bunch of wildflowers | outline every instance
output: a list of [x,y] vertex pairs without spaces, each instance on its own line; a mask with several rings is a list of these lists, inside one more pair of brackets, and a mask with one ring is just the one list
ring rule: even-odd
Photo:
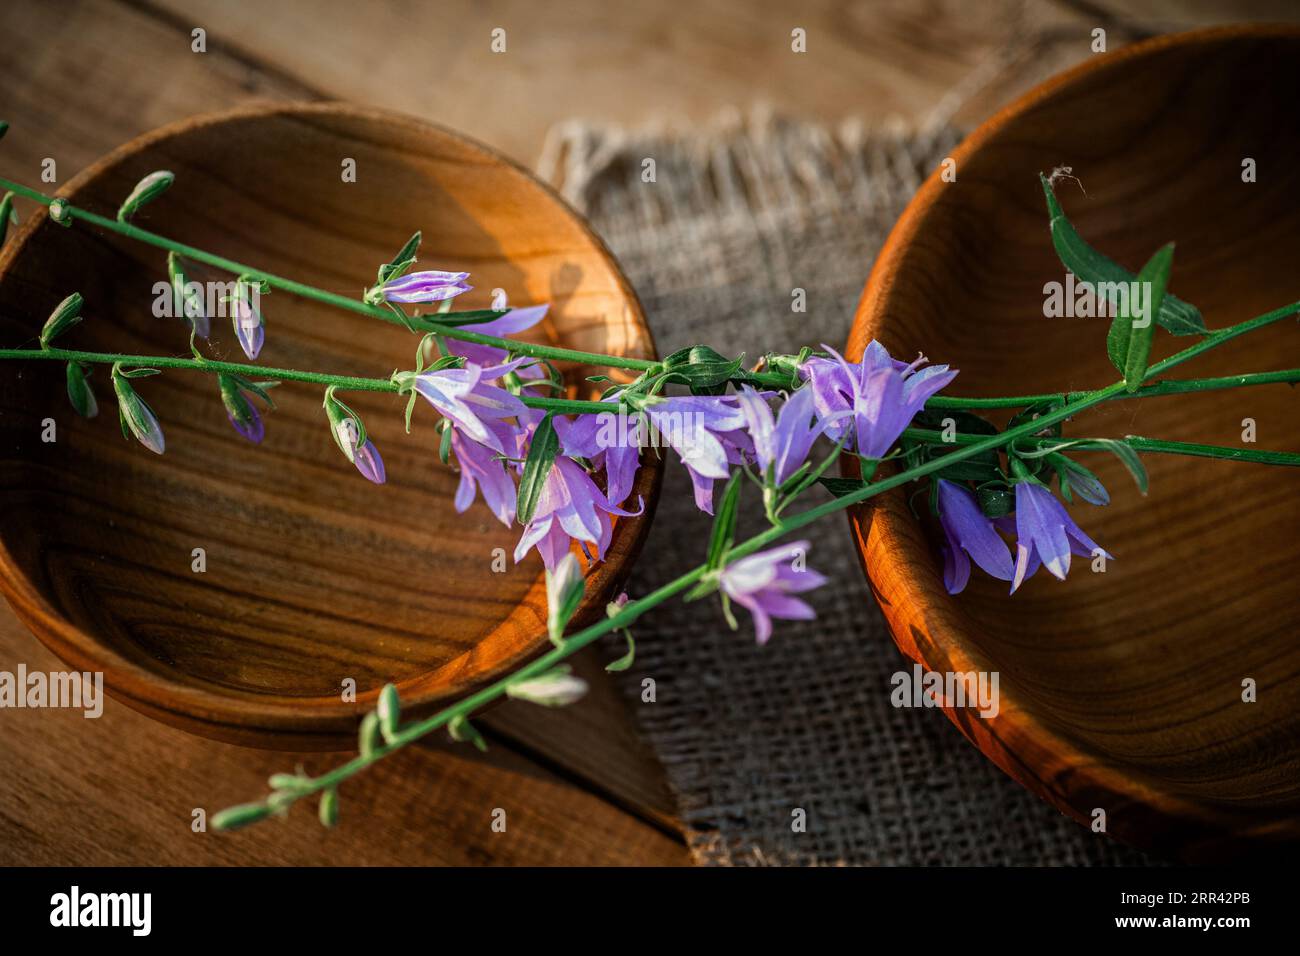
[[[167,248],[168,291],[189,328],[193,358],[139,357],[65,349],[56,344],[82,320],[82,298],[74,292],[54,308],[35,348],[0,349],[0,358],[66,362],[67,394],[77,412],[90,419],[99,412],[90,371],[107,364],[123,433],[154,453],[165,453],[162,424],[134,383],[170,368],[216,374],[223,412],[237,433],[254,444],[265,441],[271,389],[286,380],[324,385],[323,407],[331,439],[364,478],[381,485],[388,477],[372,433],[343,396],[351,390],[406,394],[408,431],[419,398],[436,414],[430,454],[461,475],[452,506],[461,513],[481,502],[501,523],[520,526],[515,562],[537,550],[547,573],[549,652],[436,715],[403,726],[397,688],[387,684],[359,727],[359,758],[318,777],[276,774],[267,799],[218,813],[216,827],[233,829],[282,812],[299,799],[319,794],[321,821],[334,825],[340,782],[436,728],[456,739],[486,746],[469,719],[480,706],[503,695],[555,707],[579,699],[587,687],[562,661],[606,632],[625,635],[628,651],[610,670],[632,667],[635,648],[628,626],[643,612],[677,594],[692,600],[716,595],[733,628],[735,605],[748,611],[758,643],[769,641],[778,620],[811,620],[816,613],[805,597],[826,581],[807,565],[808,540],[776,545],[777,538],[889,489],[925,481],[940,543],[942,583],[953,594],[967,587],[973,565],[1016,591],[1041,568],[1063,581],[1075,556],[1113,560],[1066,511],[1075,495],[1094,507],[1109,504],[1109,492],[1075,453],[1107,450],[1121,458],[1145,493],[1147,480],[1139,450],[1299,465],[1300,456],[1139,439],[1065,439],[1061,425],[1088,408],[1111,399],[1300,380],[1300,369],[1177,383],[1157,376],[1220,343],[1296,313],[1300,302],[1211,334],[1197,309],[1167,293],[1173,247],[1161,249],[1135,277],[1085,244],[1063,215],[1048,178],[1043,179],[1054,245],[1066,267],[1090,284],[1145,282],[1144,313],[1119,308],[1105,344],[1122,381],[1090,392],[969,400],[941,394],[959,374],[947,365],[895,359],[880,342],[869,342],[856,362],[828,347],[765,356],[753,367],[699,344],[655,361],[578,352],[517,339],[546,319],[546,304],[512,308],[499,296],[487,310],[451,311],[452,300],[474,289],[467,271],[414,270],[422,236],[416,232],[356,300],[289,282],[127,226],[132,214],[172,186],[172,174],[160,170],[139,182],[112,220],[1,179],[0,243],[13,216],[14,195],[44,203],[61,225],[83,221]],[[187,278],[191,260],[237,273],[227,297],[235,338],[251,363],[266,342],[259,296],[275,286],[421,333],[414,368],[373,380],[218,361],[199,350],[211,319]],[[676,458],[691,478],[696,506],[713,520],[702,564],[640,601],[623,596],[606,607],[606,620],[569,633],[585,594],[586,569],[605,558],[616,521],[641,515],[645,502],[632,501],[639,469],[649,455]],[[623,368],[629,381],[609,384],[597,402],[569,398],[556,360]],[[737,515],[745,486],[758,488],[770,528],[747,541],[736,541]],[[1154,365],[1148,361],[1155,330],[1199,338],[1196,344]],[[980,408],[1019,409],[1002,429],[975,412]],[[831,492],[829,501],[786,514],[816,486]],[[856,465],[856,479],[827,474],[841,460]]]

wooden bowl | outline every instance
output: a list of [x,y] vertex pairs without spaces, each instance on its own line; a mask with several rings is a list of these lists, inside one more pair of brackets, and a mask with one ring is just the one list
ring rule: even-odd
[[[287,749],[350,748],[356,724],[386,681],[397,683],[406,712],[425,712],[498,678],[544,645],[545,597],[540,560],[512,563],[521,528],[503,528],[480,501],[462,516],[452,509],[457,475],[437,461],[433,411],[421,401],[409,437],[402,426],[405,400],[391,394],[348,394],[386,460],[388,484],[373,486],[348,463],[330,439],[319,387],[288,383],[277,389],[261,447],[250,445],[229,426],[212,377],[182,370],[136,382],[163,422],[168,450],[158,457],[120,434],[106,368],[92,377],[102,409],[97,419],[81,421],[67,402],[62,365],[9,363],[0,376],[0,468],[6,502],[0,527],[0,585],[17,615],[74,669],[103,671],[110,696],[159,719],[220,740]],[[178,177],[170,192],[137,217],[138,224],[178,240],[334,291],[357,296],[417,227],[423,229],[422,266],[470,270],[475,290],[457,301],[460,308],[484,308],[498,287],[516,304],[552,303],[536,339],[579,349],[653,358],[654,345],[636,296],[609,253],[576,214],[527,172],[458,134],[397,115],[340,105],[293,105],[246,110],[186,121],[139,138],[92,166],[60,191],[75,204],[110,215],[141,175],[165,167]],[[0,335],[7,346],[31,345],[50,309],[74,289],[84,293],[86,320],[60,341],[65,347],[142,354],[187,354],[181,322],[152,315],[154,283],[167,278],[165,253],[85,226],[63,227],[36,213],[0,258]],[[263,299],[268,334],[259,364],[380,377],[413,365],[417,338],[401,328],[277,292]],[[644,539],[659,472],[643,468],[635,494],[646,496],[647,516],[618,522],[607,558],[590,572],[585,615],[601,612]],[[217,356],[244,362],[226,320],[213,322]],[[586,396],[593,369],[570,367],[565,374]],[[57,442],[41,441],[46,417],[57,423]],[[356,160],[356,182],[342,182],[345,159]],[[206,572],[193,571],[195,548],[205,549]],[[347,679],[356,681],[356,702],[341,700]]]
[[[851,516],[863,563],[900,650],[931,671],[999,671],[1002,710],[993,720],[959,709],[948,717],[1006,773],[1083,824],[1102,808],[1109,835],[1185,860],[1280,852],[1300,838],[1300,613],[1295,568],[1300,558],[1300,474],[1294,469],[1148,455],[1151,493],[1144,499],[1113,458],[1088,454],[1113,495],[1110,507],[1072,506],[1073,517],[1117,559],[1100,575],[1079,560],[1064,584],[1042,572],[1015,596],[977,570],[966,593],[950,597],[942,585],[936,535],[912,516],[901,492]],[[1291,78],[1300,55],[1300,30],[1233,27],[1162,38],[1098,58],[1039,87],[982,125],[955,152],[956,182],[931,176],[901,217],[871,273],[847,348],[854,357],[875,337],[898,356],[925,354],[962,370],[948,392],[972,397],[1095,388],[1118,378],[1105,356],[1106,319],[1044,318],[1044,283],[1066,279],[1051,245],[1038,173],[1069,164],[1088,192],[1063,182],[1058,189],[1067,213],[1089,243],[1135,271],[1162,243],[1178,242],[1170,289],[1201,308],[1211,329],[1221,327],[1300,299],[1295,267],[1300,251],[1300,133]],[[1109,404],[1066,425],[1072,437],[1141,435],[1240,446],[1245,417],[1257,424],[1258,448],[1300,448],[1300,416],[1294,389],[1278,385]],[[1289,319],[1181,367],[1175,377],[1221,375],[1300,366],[1300,330]],[[1160,332],[1153,361],[1191,343]],[[1241,700],[1247,677],[1258,683],[1258,702]],[[1242,182],[1245,158],[1255,159],[1258,182]]]

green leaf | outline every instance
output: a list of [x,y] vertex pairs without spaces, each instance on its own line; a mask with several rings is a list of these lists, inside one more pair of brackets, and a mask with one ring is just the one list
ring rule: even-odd
[[517,497],[517,513],[520,523],[526,526],[531,522],[540,495],[560,448],[559,438],[555,432],[552,413],[548,413],[538,426],[531,441],[520,482]]
[[[1051,233],[1054,246],[1062,264],[1080,280],[1089,283],[1100,293],[1112,283],[1132,283],[1137,277],[1090,246],[1083,240],[1065,216],[1047,177],[1040,174],[1051,222]],[[1171,294],[1166,294],[1156,315],[1158,324],[1175,335],[1208,334],[1204,319],[1197,308]]]
[[448,733],[455,742],[469,742],[482,752],[486,752],[488,748],[487,742],[479,731],[469,721],[464,715],[457,715],[451,719],[448,725]]
[[5,194],[0,201],[0,247],[2,247],[6,238],[8,229],[11,223],[17,224],[17,217],[13,207],[12,192]]
[[620,658],[605,667],[606,672],[622,672],[628,670],[634,662],[635,658],[635,644],[631,632],[625,628],[618,631],[625,637],[627,644],[627,652]]
[[1141,385],[1147,368],[1156,325],[1152,318],[1158,311],[1164,297],[1172,264],[1174,245],[1170,243],[1158,250],[1141,270],[1137,280],[1137,289],[1147,291],[1147,307],[1143,325],[1137,325],[1139,317],[1134,314],[1137,310],[1131,301],[1117,311],[1107,337],[1107,348],[1112,362],[1123,375],[1128,393],[1135,392]]
[[867,483],[859,479],[828,477],[822,477],[817,481],[835,497],[843,497],[857,491]]
[[1099,450],[1111,452],[1126,466],[1142,494],[1147,494],[1149,485],[1149,477],[1139,454],[1133,447],[1123,440],[1103,438],[1084,438],[1051,445],[1044,445],[1036,450],[1015,452],[1018,457],[1024,459],[1039,459],[1072,447],[1082,450]]
[[171,186],[175,178],[172,172],[165,170],[159,170],[149,174],[139,181],[118,210],[117,221],[124,223],[140,208],[158,197]]
[[421,316],[440,325],[457,327],[462,326],[487,323],[501,318],[508,313],[496,310],[486,309],[488,310],[465,310],[442,313],[432,316]]
[[721,567],[727,553],[734,543],[736,522],[743,472],[738,469],[733,473],[726,486],[722,500],[715,517],[707,551],[706,569],[711,570]]
[[402,274],[414,262],[423,234],[418,230],[404,245],[390,262],[380,267],[378,274],[378,283],[381,285],[393,278]]

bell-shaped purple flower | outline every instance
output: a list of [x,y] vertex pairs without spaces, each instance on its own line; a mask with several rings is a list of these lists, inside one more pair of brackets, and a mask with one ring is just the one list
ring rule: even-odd
[[811,590],[826,582],[826,577],[801,565],[809,545],[809,541],[798,541],[740,559],[726,566],[719,576],[719,587],[729,598],[749,610],[754,619],[757,642],[765,644],[771,634],[773,618],[792,620],[812,620],[816,614],[809,605],[793,595]]
[[712,515],[712,488],[714,481],[729,478],[731,466],[739,463],[754,452],[749,437],[745,434],[746,420],[738,405],[736,396],[677,396],[646,405],[644,410],[654,430],[650,438],[654,444],[664,443],[678,453],[691,478],[697,507]]
[[[929,398],[949,383],[957,373],[946,365],[919,368],[927,360],[922,356],[910,365],[894,360],[880,343],[873,341],[868,346],[860,363],[848,363],[835,349],[822,345],[834,358],[811,357],[801,368],[801,374],[812,387],[817,414],[823,420],[827,435],[837,441],[849,430],[850,444],[862,457],[882,458]],[[851,412],[851,418],[839,418],[845,412]]]
[[1064,507],[1044,485],[1026,479],[1015,484],[1015,529],[1017,537],[1016,563],[1011,588],[1012,593],[1037,570],[1040,563],[1055,577],[1064,581],[1069,569],[1071,553],[1090,557],[1097,551],[1114,560],[1077,526]]
[[756,462],[765,476],[771,468],[775,486],[781,485],[804,464],[815,440],[822,432],[828,419],[820,423],[814,423],[814,396],[811,388],[806,387],[796,390],[782,405],[775,419],[765,398],[748,386],[743,386],[739,398],[740,407],[746,420]]
[[510,418],[522,418],[527,410],[518,397],[501,388],[486,384],[533,360],[525,358],[484,369],[471,363],[462,368],[448,368],[420,373],[404,373],[399,378],[399,385],[412,388],[466,436],[502,454],[513,455],[516,449],[502,440],[500,430],[491,426]]
[[985,516],[973,494],[963,486],[938,478],[938,501],[940,521],[947,540],[944,549],[944,584],[950,594],[960,593],[969,581],[971,559],[986,573],[1002,580],[1011,581],[1014,573],[1014,565],[1009,549],[997,531],[991,519]]
[[[502,337],[508,337],[533,327],[545,317],[550,307],[546,304],[506,310],[500,318],[470,326],[468,330],[481,334]],[[447,349],[453,354],[465,357],[467,361],[485,367],[501,364],[507,359],[506,350],[496,347],[449,338],[446,342]],[[520,369],[521,377],[540,376],[545,373],[540,363]]]
[[613,409],[609,412],[581,415],[570,421],[562,419],[555,421],[565,455],[586,458],[595,466],[604,469],[606,478],[605,494],[612,504],[621,505],[630,495],[639,469],[640,449],[639,429],[635,418],[617,410],[619,399],[615,397],[607,400]]
[[460,470],[460,479],[454,502],[457,513],[463,513],[471,506],[478,490],[482,491],[484,501],[501,523],[509,527],[515,520],[517,495],[515,485],[504,463],[494,449],[468,438],[453,427],[450,441]]
[[554,568],[569,550],[569,538],[595,546],[595,560],[602,560],[612,537],[612,515],[633,516],[641,513],[624,510],[612,504],[583,468],[576,461],[562,455],[556,458],[544,482],[532,519],[518,542],[514,555],[516,563],[521,561],[528,551],[536,545],[547,568]]
[[409,274],[390,280],[381,287],[382,297],[390,302],[401,303],[421,303],[441,301],[452,298],[470,290],[473,287],[464,283],[470,274],[463,272],[448,272],[429,270]]

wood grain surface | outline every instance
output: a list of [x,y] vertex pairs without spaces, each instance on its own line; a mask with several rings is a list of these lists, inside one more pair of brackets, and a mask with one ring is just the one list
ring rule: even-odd
[[[0,57],[0,115],[14,126],[0,147],[0,172],[34,182],[46,157],[57,160],[60,183],[136,135],[194,114],[269,101],[340,98],[394,109],[463,129],[526,165],[535,162],[550,124],[577,116],[632,124],[660,119],[682,124],[755,103],[826,119],[922,119],[951,89],[993,59],[1018,29],[1035,34],[1027,56],[989,65],[990,82],[965,91],[960,117],[973,121],[1051,72],[1088,57],[1088,29],[1103,25],[1116,45],[1144,35],[1224,20],[1294,17],[1288,2],[1146,0],[969,4],[894,2],[845,5],[829,0],[798,4],[798,24],[809,30],[810,46],[804,61],[787,56],[792,17],[774,0],[695,4],[578,2],[486,4],[333,3],[306,17],[281,4],[194,0],[60,0],[0,6],[7,55]],[[97,722],[57,711],[5,713],[0,744],[0,863],[678,863],[688,858],[671,824],[675,812],[660,770],[638,738],[612,685],[595,680],[590,697],[572,708],[545,711],[510,701],[483,718],[494,746],[488,760],[435,748],[416,750],[343,789],[344,826],[325,836],[308,813],[225,840],[190,832],[190,808],[220,806],[261,793],[265,775],[301,760],[314,772],[328,765],[323,755],[260,753],[201,739],[114,706]],[[5,608],[0,608],[0,669],[57,667],[57,660]],[[528,810],[532,824],[498,836],[482,823],[503,792]],[[595,678],[617,647],[579,654],[578,670]],[[490,29],[509,26],[510,53],[487,59]],[[191,30],[207,30],[207,54],[191,52]]]
[[[1117,558],[1102,575],[1079,559],[1066,584],[1041,573],[1010,599],[1004,583],[977,574],[966,592],[954,598],[942,589],[934,530],[918,526],[901,495],[856,513],[854,524],[872,580],[901,650],[933,670],[1000,672],[1002,711],[989,721],[958,708],[952,721],[1008,773],[1085,824],[1102,807],[1111,835],[1190,860],[1271,852],[1300,840],[1300,648],[1296,641],[1299,474],[1293,469],[1149,455],[1150,493],[1143,499],[1118,462],[1088,455],[1113,495],[1109,508],[1072,507],[1082,527]],[[1154,41],[1081,67],[993,117],[956,152],[957,182],[931,178],[913,201],[876,262],[850,341],[853,355],[875,336],[898,354],[925,353],[962,369],[956,388],[964,395],[1002,395],[1100,387],[1116,379],[1104,346],[1106,319],[1043,317],[1044,283],[1066,279],[1051,247],[1038,172],[1070,164],[1088,192],[1063,181],[1060,196],[1079,231],[1092,245],[1135,270],[1160,244],[1178,242],[1170,289],[1202,309],[1211,328],[1223,327],[1300,299],[1293,266],[1300,177],[1294,158],[1300,135],[1289,78],[1300,55],[1300,29],[1216,31]],[[1234,446],[1295,450],[1300,444],[1294,389],[1280,385],[1105,405],[1068,424],[1067,437],[1140,435]],[[1300,354],[1294,320],[1234,341],[1178,371],[1175,378],[1295,367]],[[1157,335],[1153,362],[1192,342]],[[1246,418],[1257,423],[1258,446],[1241,442]],[[1242,161],[1256,160],[1259,181],[1243,182]],[[1258,683],[1258,702],[1241,700],[1247,677]]]
[[[135,387],[164,421],[168,453],[159,456],[123,439],[110,414],[84,421],[69,408],[63,368],[52,363],[0,379],[0,479],[7,505],[0,537],[0,586],[21,618],[55,651],[81,671],[102,672],[112,695],[153,715],[222,740],[297,749],[346,747],[385,683],[396,683],[410,718],[483,686],[547,645],[545,587],[540,559],[512,560],[519,529],[502,527],[483,506],[458,515],[452,503],[459,476],[437,464],[431,410],[418,408],[410,435],[402,429],[403,397],[387,393],[346,393],[387,462],[388,482],[375,487],[339,456],[321,408],[321,387],[282,386],[262,444],[254,448],[230,427],[211,376],[167,372]],[[422,265],[469,271],[476,288],[459,298],[460,308],[486,307],[497,288],[518,304],[551,303],[547,318],[529,336],[584,351],[653,357],[653,345],[634,294],[599,241],[553,194],[493,153],[433,126],[371,109],[311,105],[252,108],[176,124],[136,140],[70,182],[62,192],[78,207],[106,211],[151,169],[172,170],[179,187],[134,220],[191,245],[335,292],[361,288],[416,228],[423,228]],[[168,355],[184,349],[183,325],[154,315],[155,285],[166,277],[164,253],[85,226],[68,229],[37,217],[0,254],[0,322],[10,348],[32,341],[49,311],[73,289],[85,295],[87,319],[62,343],[94,351]],[[261,302],[268,332],[258,365],[385,378],[393,366],[413,367],[416,338],[406,330],[281,292]],[[618,521],[605,560],[591,568],[582,619],[601,614],[629,569],[650,520],[645,515]],[[210,353],[227,361],[244,359],[227,321],[214,317]],[[597,397],[591,367],[562,367],[575,395]],[[659,468],[648,461],[633,492],[652,504]],[[44,441],[41,423],[53,419],[59,440]],[[355,162],[357,181],[343,181],[343,162]],[[192,568],[194,549],[203,549],[204,571]],[[110,410],[103,368],[95,380]]]

